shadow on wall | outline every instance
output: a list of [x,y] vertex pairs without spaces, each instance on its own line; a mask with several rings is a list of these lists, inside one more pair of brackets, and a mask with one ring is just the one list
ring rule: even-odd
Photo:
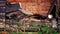
[[54,19],[56,16],[56,6],[54,6],[50,14],[54,15],[53,16]]

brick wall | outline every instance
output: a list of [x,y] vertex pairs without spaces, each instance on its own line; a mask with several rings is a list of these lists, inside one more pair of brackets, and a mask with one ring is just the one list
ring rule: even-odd
[[53,0],[15,0],[17,1],[13,0],[10,0],[10,2],[14,2],[13,1],[15,2],[20,1],[21,5],[21,8],[24,10],[32,12],[34,14],[38,14],[43,16],[47,16],[49,10],[51,6]]
[[38,14],[43,16],[47,16],[49,10],[52,4],[52,0],[36,0],[33,2],[21,2],[21,6],[23,10],[24,8],[24,10],[32,12],[34,14]]

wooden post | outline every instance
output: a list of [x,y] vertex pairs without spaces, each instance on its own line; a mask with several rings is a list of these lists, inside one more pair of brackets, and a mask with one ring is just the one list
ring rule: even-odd
[[59,4],[60,0],[56,0],[56,13],[57,23],[60,18],[58,14],[59,14],[59,9],[60,7],[59,6],[60,2]]

